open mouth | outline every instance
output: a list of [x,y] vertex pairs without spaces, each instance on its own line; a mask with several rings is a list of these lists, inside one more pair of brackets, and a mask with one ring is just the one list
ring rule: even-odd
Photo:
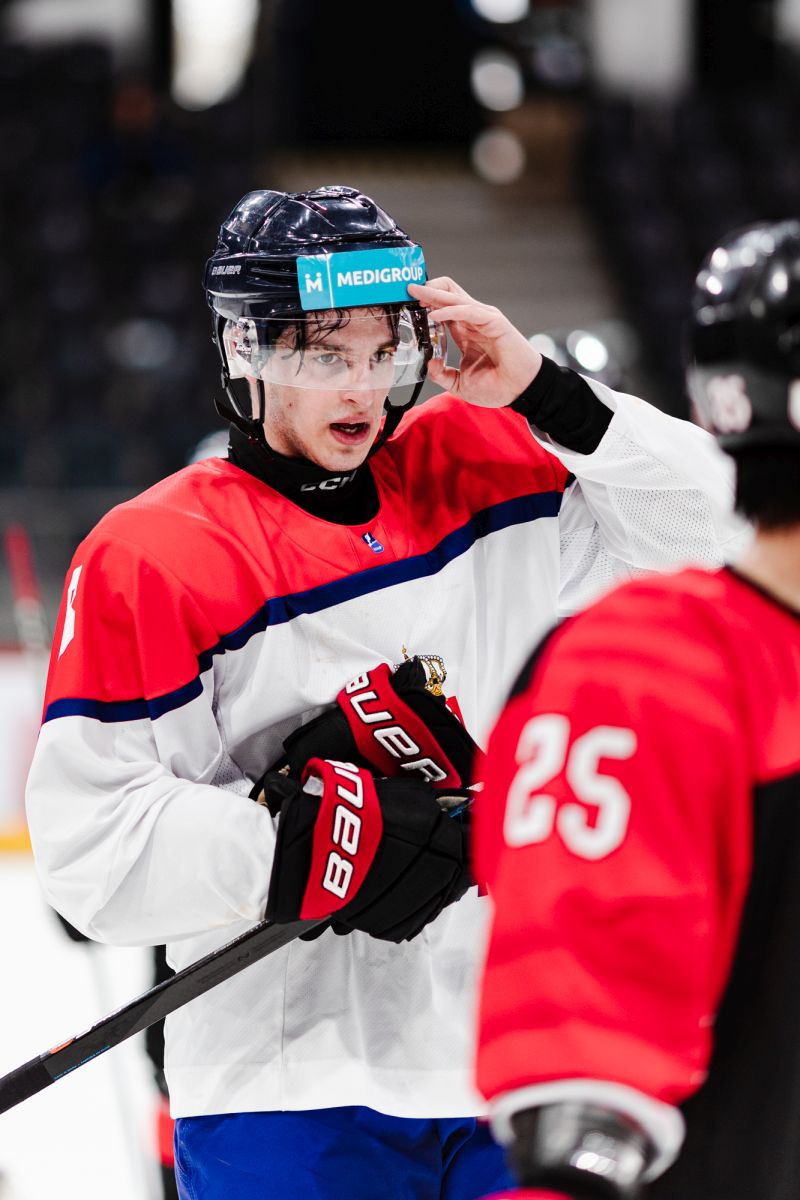
[[366,421],[358,422],[340,422],[332,423],[330,427],[333,434],[339,441],[348,444],[354,444],[363,440],[368,436],[370,429],[370,424]]

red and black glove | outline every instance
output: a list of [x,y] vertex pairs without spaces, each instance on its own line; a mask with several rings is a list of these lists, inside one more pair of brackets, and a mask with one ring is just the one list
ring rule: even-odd
[[[447,814],[436,800],[439,795],[430,785],[412,778],[375,780],[369,771],[346,763],[311,759],[303,774],[303,784],[275,773],[264,778],[267,803],[280,814],[266,913],[267,918],[280,923],[335,915],[334,930],[345,934],[357,928],[381,939],[398,943],[413,938],[447,906],[461,898],[472,884],[469,866],[469,839],[467,825]],[[452,789],[446,799],[467,802],[470,794],[463,789]]]
[[[426,687],[426,674],[422,661],[415,657],[393,670],[384,663],[355,678],[337,694],[335,705],[293,732],[284,742],[284,754],[264,775],[277,771],[299,780],[310,758],[342,761],[369,768],[376,776],[407,776],[422,779],[437,788],[467,786],[473,782],[472,772],[478,749],[465,727],[448,706],[445,696],[432,694]],[[264,776],[256,784],[251,794],[257,798],[263,789]]]

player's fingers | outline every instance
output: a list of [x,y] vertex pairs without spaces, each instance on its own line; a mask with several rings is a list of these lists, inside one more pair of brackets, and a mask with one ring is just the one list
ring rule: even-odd
[[409,291],[412,295],[416,292],[422,293],[417,298],[424,301],[428,297],[438,294],[444,297],[455,297],[465,300],[472,300],[471,296],[464,288],[451,278],[446,276],[440,276],[429,280],[424,285],[410,284]]
[[457,368],[447,366],[440,360],[434,360],[429,363],[428,370],[428,374],[432,381],[446,390],[457,391],[460,372]]
[[446,323],[450,325],[455,322],[471,328],[475,330],[479,329],[488,333],[494,333],[498,335],[503,332],[504,319],[497,309],[474,302],[461,304],[457,303],[431,305],[427,310],[428,317],[431,321]]

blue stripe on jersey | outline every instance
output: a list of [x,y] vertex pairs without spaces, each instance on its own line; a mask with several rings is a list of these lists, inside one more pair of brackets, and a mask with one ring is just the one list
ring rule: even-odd
[[155,719],[186,704],[201,694],[202,686],[199,676],[211,667],[214,655],[240,649],[254,636],[269,627],[285,623],[300,615],[317,613],[349,600],[438,573],[449,563],[468,551],[479,539],[509,527],[558,515],[564,493],[553,491],[522,496],[482,510],[460,528],[445,536],[439,544],[426,553],[374,567],[305,591],[270,599],[245,623],[220,639],[218,643],[198,656],[199,674],[193,680],[177,689],[151,700],[100,701],[80,698],[66,698],[54,701],[46,708],[44,722],[66,716],[82,715],[106,722],[130,721],[147,718]]

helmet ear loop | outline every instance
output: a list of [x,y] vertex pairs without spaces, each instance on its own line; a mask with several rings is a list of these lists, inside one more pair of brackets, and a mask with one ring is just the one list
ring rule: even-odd
[[256,381],[259,391],[259,404],[260,418],[254,418],[251,414],[243,412],[238,398],[233,388],[229,365],[225,348],[223,334],[226,318],[218,316],[213,327],[213,339],[217,347],[221,364],[221,384],[227,403],[219,397],[215,397],[215,406],[220,416],[225,420],[233,424],[251,439],[266,443],[263,427],[265,414],[265,393],[263,383],[260,378]]

